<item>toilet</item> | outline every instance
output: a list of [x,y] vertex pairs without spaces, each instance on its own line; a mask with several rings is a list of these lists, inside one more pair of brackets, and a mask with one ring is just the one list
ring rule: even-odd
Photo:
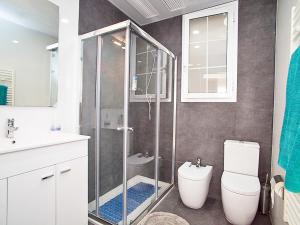
[[258,143],[227,140],[224,143],[224,171],[221,180],[221,189],[223,209],[226,218],[231,224],[238,225],[250,225],[254,219],[257,211],[260,193],[260,184],[258,176],[259,158],[259,151],[260,147]]
[[202,207],[206,200],[212,175],[212,171],[213,167],[211,166],[206,166],[196,167],[196,165],[191,165],[191,162],[185,162],[178,170],[178,185],[180,196],[183,202],[186,206],[194,209],[198,209]]

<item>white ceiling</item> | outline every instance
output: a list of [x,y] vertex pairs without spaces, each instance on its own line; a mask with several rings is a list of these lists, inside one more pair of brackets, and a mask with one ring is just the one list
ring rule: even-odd
[[0,0],[0,19],[2,19],[22,26],[54,37],[58,37],[59,15],[59,7],[52,3],[47,0]]
[[234,0],[108,0],[113,4],[122,11],[133,20],[139,24],[139,25],[143,25],[155,22],[176,16],[181,15],[192,12],[207,8],[221,4],[233,1]]

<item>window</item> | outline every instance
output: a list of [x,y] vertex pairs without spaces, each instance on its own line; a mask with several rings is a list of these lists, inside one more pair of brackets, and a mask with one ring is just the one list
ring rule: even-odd
[[184,102],[236,102],[237,76],[237,47],[238,25],[238,1],[188,14],[183,16],[183,44],[182,49],[183,53],[182,64],[182,78],[181,101]]
[[[156,84],[157,70],[159,66],[160,78],[160,94],[161,102],[171,102],[172,94],[172,74],[173,60],[171,56],[161,50],[158,50],[157,48],[147,41],[132,33],[132,40],[131,57],[132,61],[130,69],[130,81],[131,79],[130,88],[130,102],[144,102],[155,101],[156,97]],[[156,63],[160,59],[159,65]]]

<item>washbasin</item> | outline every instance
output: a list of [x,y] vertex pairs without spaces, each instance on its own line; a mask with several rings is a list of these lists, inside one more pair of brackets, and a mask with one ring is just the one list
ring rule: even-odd
[[88,136],[84,136],[80,135],[61,132],[55,131],[57,132],[51,132],[35,134],[36,135],[21,134],[17,134],[14,139],[2,138],[0,138],[0,154],[5,154],[13,152],[48,146],[52,145],[65,143],[70,142],[87,139],[89,138]]

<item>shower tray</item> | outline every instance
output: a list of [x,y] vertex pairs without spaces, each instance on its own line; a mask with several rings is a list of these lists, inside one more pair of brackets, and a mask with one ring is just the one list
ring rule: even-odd
[[[127,201],[128,214],[127,218],[128,224],[136,219],[155,199],[155,180],[144,176],[138,175],[128,180]],[[100,204],[98,210],[98,215],[104,220],[112,224],[122,225],[122,207],[123,189],[123,185],[120,185],[115,188],[100,197],[99,200]],[[159,195],[165,192],[165,190],[171,185],[165,182],[159,181],[157,186],[159,187],[158,192]],[[96,213],[95,207],[96,205],[95,201],[91,201],[89,205],[90,212]]]

